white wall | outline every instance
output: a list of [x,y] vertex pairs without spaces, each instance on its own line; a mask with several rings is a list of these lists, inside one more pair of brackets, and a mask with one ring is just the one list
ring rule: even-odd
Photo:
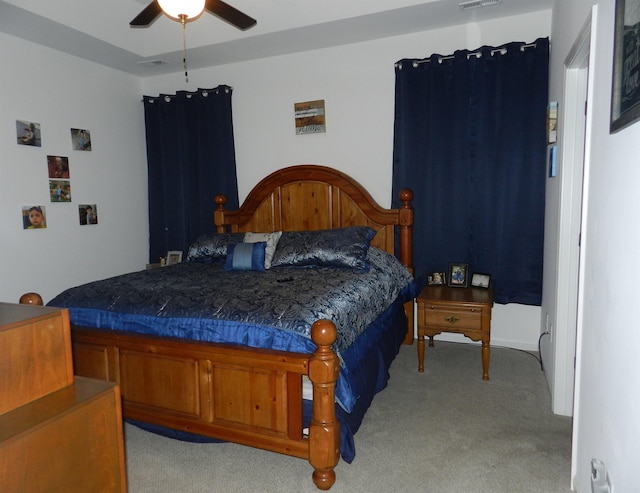
[[[14,302],[27,290],[41,293],[46,302],[63,289],[76,284],[143,268],[146,262],[148,236],[143,112],[140,95],[228,84],[234,87],[234,119],[240,198],[244,198],[253,185],[266,174],[285,166],[303,163],[323,164],[341,169],[358,179],[383,206],[390,206],[393,143],[394,63],[401,58],[427,56],[433,53],[450,54],[455,50],[516,41],[528,42],[550,34],[550,12],[497,21],[467,25],[329,49],[199,70],[190,72],[190,84],[186,84],[181,73],[142,80],[5,35],[0,37],[0,58],[3,68],[0,91],[4,117],[0,134],[0,154],[3,173],[0,218],[0,248],[9,261],[2,264],[0,299]],[[515,305],[495,305],[492,332],[493,344],[536,350],[540,321],[540,308]],[[326,100],[327,134],[295,136],[292,104],[312,99]],[[49,203],[46,154],[69,156],[71,172],[72,204]],[[35,121],[42,125],[43,148],[31,148],[15,144],[15,119]],[[45,204],[49,226],[43,231],[23,231],[20,216],[22,205]],[[92,130],[93,152],[72,151],[69,134],[70,127]],[[77,204],[97,203],[100,223],[96,226],[79,226]]]
[[640,124],[636,124],[613,135],[609,134],[611,78],[614,14],[615,0],[565,0],[556,2],[553,17],[552,39],[553,43],[550,86],[551,96],[562,104],[563,64],[593,5],[597,5],[597,23],[595,27],[595,46],[591,47],[590,68],[593,82],[591,108],[591,139],[587,142],[588,170],[586,216],[583,228],[581,273],[582,293],[578,322],[573,468],[575,490],[581,493],[590,492],[590,465],[592,457],[603,460],[611,476],[615,492],[638,491],[637,465],[640,461],[640,396],[638,389],[640,382],[640,364],[636,353],[640,342],[640,333],[633,311],[636,301],[637,281],[640,276],[640,264],[634,260],[640,248],[640,223],[637,218],[640,202],[636,191],[640,183],[640,168],[637,157],[640,150]]
[[[0,108],[0,170],[0,301],[17,302],[24,292],[38,291],[46,302],[65,288],[93,280],[144,268],[148,253],[148,217],[143,113],[139,79],[125,74],[0,33]],[[69,156],[72,203],[51,203],[48,191],[48,175],[46,158],[47,154]],[[41,123],[42,147],[20,146],[16,140],[16,119]],[[21,208],[27,205],[45,205],[48,228],[41,230],[23,230]],[[85,128],[91,131],[93,151],[72,151],[70,128]],[[97,204],[100,224],[80,227],[78,209],[80,203]]]
[[[5,35],[0,36],[0,60],[3,66],[0,91],[3,118],[0,123],[0,161],[2,168],[0,222],[0,250],[6,260],[0,266],[0,300],[16,302],[25,291],[38,291],[46,301],[72,285],[144,268],[147,258],[148,224],[143,112],[140,95],[228,84],[234,87],[234,119],[240,198],[244,198],[253,185],[266,174],[285,166],[303,163],[323,164],[343,170],[361,182],[384,207],[391,203],[393,127],[394,63],[401,58],[424,57],[434,53],[449,54],[455,50],[516,41],[528,42],[550,34],[550,12],[461,26],[329,49],[199,70],[190,72],[190,84],[186,84],[181,73],[143,80]],[[540,321],[540,308],[515,305],[495,305],[492,332],[493,344],[536,350]],[[316,99],[326,100],[327,134],[296,136],[294,132],[293,103]],[[69,156],[71,172],[72,204],[49,202],[46,154]],[[40,149],[17,145],[15,141],[15,119],[34,121],[42,125],[43,145]],[[48,228],[40,231],[22,230],[21,206],[35,204],[46,205]],[[90,152],[71,151],[70,127],[91,129],[94,150]],[[77,204],[97,203],[99,215],[98,226],[79,226]]]
[[[285,166],[306,163],[331,166],[350,174],[367,188],[381,205],[389,208],[391,201],[395,62],[403,58],[421,58],[436,53],[447,55],[458,49],[474,49],[484,45],[497,45],[512,41],[530,42],[550,34],[551,11],[504,20],[460,26],[316,51],[190,71],[188,85],[181,73],[143,80],[144,93],[150,95],[227,84],[233,87],[233,112],[240,201],[258,181],[269,173]],[[540,307],[512,305],[495,305],[491,338],[494,344],[536,350],[540,323]],[[296,136],[294,130],[293,103],[316,99],[325,99],[327,133]]]

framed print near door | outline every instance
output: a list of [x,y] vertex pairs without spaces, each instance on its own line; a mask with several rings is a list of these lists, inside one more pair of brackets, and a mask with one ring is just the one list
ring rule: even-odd
[[610,134],[616,132],[635,122],[640,116],[640,58],[638,52],[640,41],[640,0],[616,0],[615,24],[614,33],[614,51],[612,83]]

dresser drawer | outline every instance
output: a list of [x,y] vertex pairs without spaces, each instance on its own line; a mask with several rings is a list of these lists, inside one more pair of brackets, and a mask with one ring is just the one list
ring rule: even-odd
[[481,330],[482,326],[482,308],[457,309],[453,309],[449,307],[434,305],[425,305],[423,312],[423,323],[428,326],[436,326],[454,328],[474,329]]

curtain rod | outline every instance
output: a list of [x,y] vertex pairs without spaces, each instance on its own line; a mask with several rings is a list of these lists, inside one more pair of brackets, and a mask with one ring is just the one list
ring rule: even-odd
[[[490,50],[490,56],[494,56],[496,53],[505,54],[507,50],[504,46]],[[467,53],[467,60],[474,56],[478,58],[482,57],[481,49],[480,49]],[[431,57],[423,59],[413,61],[412,64],[414,68],[424,63],[428,63],[431,61]],[[441,56],[437,58],[438,63],[442,63],[444,61],[454,59],[456,55],[449,55],[445,56]],[[520,45],[520,51],[537,46],[536,42],[531,43]],[[396,63],[396,68],[402,68],[402,63]]]
[[[221,91],[221,86],[211,89],[202,89],[200,88],[195,91],[187,92],[189,91],[179,91],[182,92],[186,92],[186,97],[191,98],[194,94],[201,93],[203,97],[208,97],[209,92],[213,92],[213,93],[217,94]],[[165,102],[169,102],[178,95],[175,94],[171,95],[161,95],[163,94],[154,97],[152,96],[149,97],[149,102],[153,103],[157,99],[163,98]],[[234,89],[230,86],[222,86],[227,94]],[[140,101],[144,103],[144,98]]]

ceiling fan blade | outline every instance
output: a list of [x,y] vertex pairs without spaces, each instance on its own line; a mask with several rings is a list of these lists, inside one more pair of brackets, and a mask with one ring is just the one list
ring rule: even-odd
[[241,30],[246,30],[256,25],[257,21],[249,16],[220,0],[206,0],[204,9]]
[[162,14],[162,10],[160,6],[156,0],[154,0],[133,19],[130,23],[130,27],[148,27]]

